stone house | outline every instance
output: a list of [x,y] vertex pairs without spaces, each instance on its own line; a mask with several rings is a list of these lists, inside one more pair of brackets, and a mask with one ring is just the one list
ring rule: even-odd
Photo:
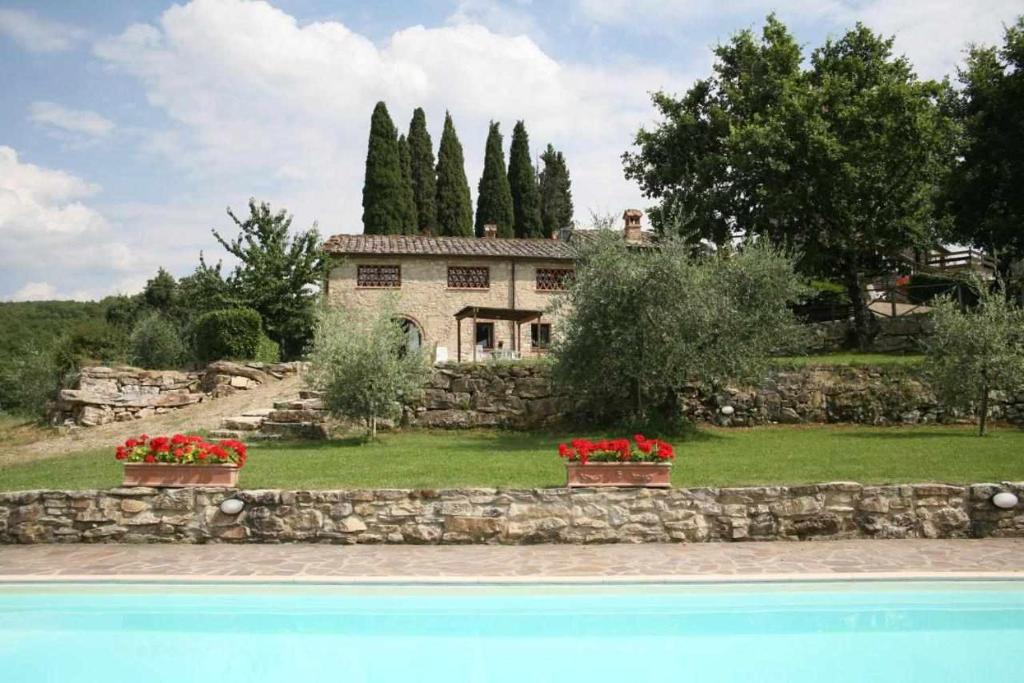
[[[558,331],[558,315],[552,306],[574,271],[573,239],[580,239],[581,231],[570,231],[553,239],[500,239],[489,225],[484,238],[395,235],[334,235],[324,245],[330,261],[325,287],[327,304],[373,308],[389,295],[394,296],[411,346],[430,348],[435,361],[470,361],[498,357],[529,357],[543,354]],[[640,229],[640,210],[626,211],[624,237],[629,243],[642,243],[650,237]]]

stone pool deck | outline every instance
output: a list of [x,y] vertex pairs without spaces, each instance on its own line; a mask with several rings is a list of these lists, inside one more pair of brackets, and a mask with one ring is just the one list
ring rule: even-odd
[[912,540],[859,540],[816,542],[768,542],[737,544],[646,544],[579,546],[341,546],[298,544],[262,545],[72,545],[0,546],[0,582],[130,580],[344,582],[429,581],[681,581],[872,578],[1024,578],[1024,539]]

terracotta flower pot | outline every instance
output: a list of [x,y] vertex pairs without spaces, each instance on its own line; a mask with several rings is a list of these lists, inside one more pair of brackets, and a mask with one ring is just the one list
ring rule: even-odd
[[672,464],[660,462],[594,462],[583,464],[576,462],[566,462],[567,487],[646,487],[667,488],[671,486],[670,477]]
[[237,487],[239,467],[234,464],[186,465],[161,463],[124,463],[123,486],[170,487],[207,486],[226,487]]

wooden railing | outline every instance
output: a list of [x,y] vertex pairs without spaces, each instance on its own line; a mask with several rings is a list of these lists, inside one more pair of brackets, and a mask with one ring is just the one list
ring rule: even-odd
[[928,268],[943,272],[958,270],[974,270],[990,274],[995,272],[997,267],[995,259],[981,251],[973,249],[968,249],[960,251],[936,254],[929,256],[925,264]]

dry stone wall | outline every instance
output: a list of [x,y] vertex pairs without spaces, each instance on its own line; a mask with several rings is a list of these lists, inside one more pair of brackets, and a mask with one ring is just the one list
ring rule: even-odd
[[252,388],[303,370],[304,363],[283,363],[271,364],[218,361],[199,371],[147,370],[131,367],[87,367],[82,370],[73,388],[61,390],[50,411],[50,423],[89,426],[139,419]]
[[[982,483],[964,486],[929,484],[874,486],[840,482],[816,485],[783,487],[594,490],[580,489],[499,490],[491,489],[313,491],[125,488],[100,491],[37,491],[0,493],[0,543],[119,542],[234,542],[275,543],[279,542],[447,544],[608,543],[921,538],[1024,537],[1024,507],[1002,511],[990,502],[995,492],[1011,491],[1024,498],[1024,483]],[[239,498],[245,505],[239,514],[225,515],[218,507],[227,498]]]
[[[925,380],[921,369],[913,366],[869,367],[822,366],[775,370],[757,386],[730,384],[711,391],[692,388],[681,397],[684,415],[694,421],[729,426],[748,426],[778,423],[849,423],[879,425],[916,424],[963,421],[973,416],[943,407]],[[541,363],[483,364],[450,364],[437,367],[427,389],[410,401],[404,413],[407,425],[441,428],[502,427],[517,428],[541,428],[573,415],[573,403],[555,389],[549,365]],[[1024,425],[1024,394],[991,393],[991,418]]]
[[[871,341],[869,350],[882,353],[921,353],[924,342],[932,330],[931,316],[924,314],[913,314],[894,317],[875,317],[879,332]],[[806,327],[809,333],[808,346],[810,352],[817,353],[840,351],[850,348],[851,339],[854,329],[852,321],[840,320],[809,324]]]

